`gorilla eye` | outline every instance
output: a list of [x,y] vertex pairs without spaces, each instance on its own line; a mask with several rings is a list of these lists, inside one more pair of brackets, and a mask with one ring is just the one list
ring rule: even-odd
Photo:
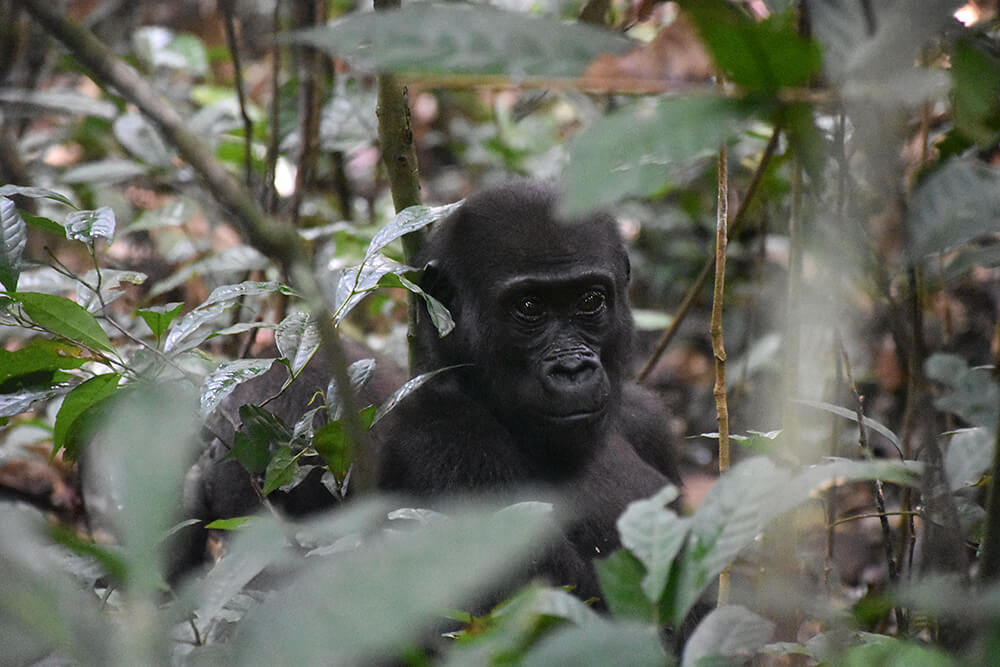
[[580,313],[587,315],[594,315],[599,313],[606,305],[606,298],[604,294],[596,290],[590,290],[583,295],[579,302],[578,307]]
[[545,308],[544,304],[540,298],[533,296],[526,296],[518,298],[514,301],[513,308],[516,315],[520,318],[527,321],[535,321],[541,318],[545,313]]

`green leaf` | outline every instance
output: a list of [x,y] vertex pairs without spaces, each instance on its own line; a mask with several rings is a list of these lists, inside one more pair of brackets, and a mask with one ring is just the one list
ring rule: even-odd
[[915,260],[932,253],[938,253],[976,238],[1000,231],[1000,171],[973,159],[952,159],[926,178],[917,189],[909,209],[910,215],[909,228],[911,236],[911,255]]
[[566,196],[563,205],[568,213],[574,214],[614,203],[625,197],[647,197],[663,189],[669,184],[670,168],[696,158],[714,154],[722,144],[737,135],[750,118],[751,108],[738,101],[713,96],[698,96],[642,100],[605,116],[579,135],[570,148],[570,155],[563,176]]
[[378,287],[380,280],[388,274],[400,274],[414,271],[412,267],[402,264],[380,254],[377,254],[368,258],[361,264],[344,269],[338,282],[334,297],[334,325],[338,327],[340,323],[367,294]]
[[68,239],[93,244],[97,237],[103,237],[110,242],[113,238],[116,226],[115,214],[110,207],[105,206],[94,210],[88,210],[74,211],[67,216],[65,223],[66,235]]
[[47,400],[59,395],[63,391],[56,388],[48,388],[44,389],[27,389],[7,394],[0,394],[0,418],[3,418],[19,414],[26,411],[35,403],[42,400]]
[[149,173],[150,168],[132,160],[110,158],[102,160],[81,164],[66,170],[61,177],[62,182],[69,184],[112,184],[124,182]]
[[[87,409],[111,395],[116,391],[121,378],[119,374],[111,373],[96,376],[89,379],[74,388],[65,398],[56,417],[53,433],[53,458],[61,448],[67,445],[68,436],[76,421]],[[72,460],[78,452],[71,453],[66,449]]]
[[954,82],[953,97],[953,113],[956,126],[967,137],[975,142],[978,147],[986,148],[995,144],[1000,134],[1000,58],[970,39],[959,39],[954,45],[951,57],[951,74]]
[[180,313],[184,306],[184,302],[172,302],[164,305],[152,306],[138,310],[138,314],[151,329],[156,339],[159,340],[170,324]]
[[21,259],[27,243],[27,226],[18,211],[13,201],[0,195],[0,282],[10,292],[15,292],[20,273]]
[[318,324],[307,313],[295,312],[286,317],[278,326],[275,332],[275,341],[281,357],[288,360],[292,377],[297,376],[320,347],[320,336]]
[[[7,197],[15,195],[31,198],[41,198],[50,199],[66,205],[75,208],[72,202],[62,194],[48,189],[36,187],[9,185],[0,186],[0,196]],[[20,91],[19,94],[23,95],[25,91]]]
[[[347,437],[346,429],[342,419],[329,422],[315,431],[313,439],[313,446],[326,463],[330,470],[338,480],[343,480],[347,473],[353,460],[353,449]],[[375,419],[376,410],[375,406],[370,406],[359,412],[359,418],[364,429],[370,428]]]
[[117,140],[134,156],[151,165],[159,167],[167,167],[171,165],[173,156],[154,127],[139,112],[128,112],[117,117],[111,127]]
[[198,306],[205,307],[212,304],[224,302],[230,302],[240,298],[260,296],[268,296],[275,293],[279,293],[288,296],[292,296],[296,293],[290,288],[275,281],[246,281],[236,284],[222,285],[213,289],[207,299]]
[[382,277],[378,284],[382,287],[396,287],[403,288],[421,297],[425,302],[427,310],[432,322],[438,331],[440,338],[448,335],[454,328],[455,324],[450,312],[442,303],[426,292],[419,286],[403,275],[391,273]]
[[235,433],[232,447],[229,453],[224,459],[233,459],[239,462],[248,472],[256,474],[265,471],[270,458],[269,443],[265,440],[251,437],[246,433],[240,431]]
[[747,90],[774,93],[780,88],[805,85],[811,76],[819,70],[822,59],[818,45],[798,33],[797,12],[785,11],[758,22],[737,6],[724,0],[689,0],[681,3],[691,17],[715,61],[729,80]]
[[272,444],[287,445],[291,440],[291,431],[281,419],[262,407],[246,404],[239,407],[241,427],[234,437],[233,447],[227,458],[233,458],[240,462],[250,473],[265,472],[270,458],[270,449]]
[[669,485],[651,498],[632,502],[618,520],[617,525],[623,545],[644,565],[646,574],[642,581],[642,590],[651,602],[657,602],[661,597],[674,561],[687,538],[689,522],[681,518],[665,506],[678,498],[679,492],[673,485]]
[[929,357],[925,363],[925,371],[928,377],[949,387],[951,391],[935,398],[935,406],[942,410],[955,414],[972,423],[992,429],[997,428],[998,387],[989,368],[970,368],[965,360],[954,355],[937,353]]
[[656,608],[643,591],[642,583],[646,575],[646,570],[637,558],[624,549],[620,549],[606,559],[593,561],[606,604],[615,616],[648,621],[656,621]]
[[[857,423],[857,412],[843,407],[824,402],[793,399],[792,403],[795,403],[825,411],[845,418]],[[902,451],[902,445],[898,437],[889,429],[879,422],[871,418],[862,416],[863,425],[875,431],[887,439],[898,451]]]
[[416,376],[405,383],[390,396],[382,405],[378,407],[373,423],[377,423],[381,419],[405,398],[418,389],[429,380],[441,373],[453,370],[460,366],[450,366]]
[[[361,390],[372,376],[377,362],[373,359],[361,359],[351,364],[348,369],[348,377],[353,395],[357,396]],[[335,381],[332,377],[327,387],[326,400],[329,415],[332,420],[336,420],[342,417],[344,402]]]
[[11,297],[23,307],[28,317],[40,326],[49,331],[94,350],[114,352],[110,339],[92,315],[75,302],[60,296],[30,292],[22,292]]
[[263,492],[265,496],[280,487],[292,482],[295,478],[298,467],[297,459],[293,457],[290,447],[283,445],[277,449],[266,467],[265,476],[265,482],[263,486]]
[[453,212],[462,204],[463,200],[450,204],[434,207],[419,205],[411,206],[401,211],[387,224],[380,229],[372,239],[364,257],[369,258],[380,252],[391,243],[402,236],[424,228],[445,218]]
[[432,4],[414,3],[393,11],[354,13],[330,25],[299,31],[285,36],[286,41],[316,47],[331,55],[346,57],[356,56],[385,71],[498,74],[517,76],[575,77],[582,75],[587,66],[600,55],[607,53],[623,53],[637,44],[613,32],[578,23],[569,23],[519,13],[500,11],[486,5]]
[[443,609],[456,607],[498,583],[513,564],[545,539],[544,529],[550,524],[546,517],[529,513],[496,513],[469,508],[449,513],[450,520],[432,522],[415,530],[392,535],[391,539],[368,538],[355,550],[337,553],[335,557],[308,559],[300,571],[242,621],[230,646],[233,652],[224,662],[249,667],[278,665],[364,664],[421,640]]
[[12,352],[0,347],[0,387],[11,379],[26,376],[42,371],[78,368],[88,360],[82,356],[86,353],[81,347],[57,340],[42,338],[33,338],[24,346]]
[[212,275],[221,273],[240,272],[267,268],[270,264],[270,260],[251,246],[239,245],[221,251],[184,267],[155,285],[147,297],[151,298],[170,291],[197,275]]
[[739,605],[727,605],[715,609],[703,619],[684,646],[683,657],[680,667],[696,667],[706,661],[723,659],[722,664],[729,664],[734,659],[742,663],[749,656],[755,655],[770,639],[774,632],[775,624]]
[[[22,109],[27,108],[37,111],[50,111],[75,117],[85,115],[107,120],[114,118],[118,113],[117,105],[105,98],[95,99],[92,95],[75,88],[50,88],[38,90],[30,90],[20,86],[10,88],[0,88],[0,102],[7,102],[19,105]],[[42,188],[31,188],[39,190]]]
[[243,516],[226,519],[217,519],[205,525],[206,529],[229,530],[238,530],[256,521],[260,518],[256,516]]
[[223,363],[204,379],[201,392],[200,403],[200,413],[203,419],[211,414],[225,398],[233,392],[238,385],[266,372],[275,360],[271,358],[256,358],[254,359],[242,359]]
[[540,639],[518,664],[528,667],[551,667],[571,665],[575,667],[602,667],[627,664],[631,667],[661,667],[670,662],[660,642],[659,635],[660,630],[655,625],[603,620],[583,626],[567,626],[558,629]]
[[[178,521],[185,478],[198,447],[197,397],[186,381],[157,381],[153,383],[132,383],[132,391],[120,391],[110,399],[111,407],[101,429],[102,437],[88,444],[88,452],[92,452],[93,469],[105,477],[108,497],[115,500],[108,510],[116,528],[128,566],[129,577],[126,586],[131,600],[152,604],[162,596],[162,575],[163,537]],[[143,664],[163,664],[165,657],[159,654],[140,659]]]
[[164,351],[175,355],[198,346],[214,332],[210,329],[204,328],[206,324],[213,323],[227,310],[233,306],[233,302],[226,301],[205,307],[200,306],[174,321],[169,328],[163,347]]
[[49,218],[41,216],[36,216],[25,212],[21,212],[22,217],[28,225],[45,232],[59,236],[60,238],[65,236],[65,228],[59,223]]

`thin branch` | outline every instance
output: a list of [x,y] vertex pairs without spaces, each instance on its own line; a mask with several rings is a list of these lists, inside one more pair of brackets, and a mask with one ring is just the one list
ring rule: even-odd
[[247,111],[240,52],[235,23],[235,0],[220,0],[219,7],[224,16],[224,23],[227,42],[234,69],[234,84],[244,128],[244,183],[248,188],[252,188],[252,153],[253,127]]
[[[708,258],[677,309],[670,324],[661,337],[649,358],[636,378],[641,382],[647,378],[675,335],[700,294],[715,263],[715,256]],[[746,193],[728,227],[728,236],[731,237],[742,225],[749,205],[755,197],[765,172],[777,147],[780,134],[780,127],[775,127],[762,155],[761,160],[751,180]]]
[[46,0],[24,0],[22,7],[54,37],[64,44],[77,61],[90,70],[98,82],[115,89],[153,122],[164,137],[203,180],[207,188],[218,202],[228,209],[250,244],[282,265],[302,295],[319,323],[324,352],[331,361],[337,386],[344,403],[347,435],[355,448],[355,483],[362,488],[370,488],[374,475],[368,437],[358,418],[357,400],[351,389],[344,352],[332,324],[328,307],[306,257],[303,243],[291,227],[280,223],[264,213],[244,189],[207,149],[202,138],[192,133],[183,119],[134,69],[119,58],[90,32],[79,27],[63,15]]
[[[730,466],[729,417],[726,393],[726,357],[723,332],[723,314],[726,256],[728,240],[728,202],[729,190],[728,181],[727,150],[724,145],[719,151],[717,161],[717,217],[714,290],[710,329],[715,365],[715,382],[713,392],[715,400],[718,425],[719,469],[720,475],[728,470]],[[720,573],[717,606],[728,605],[730,589],[730,571],[728,566]]]

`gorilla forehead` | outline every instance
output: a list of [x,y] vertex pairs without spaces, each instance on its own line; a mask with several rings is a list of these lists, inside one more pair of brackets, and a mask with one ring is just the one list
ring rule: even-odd
[[450,258],[460,273],[471,276],[486,275],[497,278],[545,269],[556,271],[577,266],[598,266],[618,269],[627,262],[624,246],[615,220],[608,214],[600,212],[572,218],[560,218],[556,212],[558,197],[554,187],[535,181],[517,182],[517,187],[504,187],[486,190],[470,197],[455,213],[440,224],[428,250],[437,258]]

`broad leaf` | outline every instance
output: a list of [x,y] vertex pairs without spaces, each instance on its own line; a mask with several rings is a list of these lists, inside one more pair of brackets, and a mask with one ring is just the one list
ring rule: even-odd
[[307,568],[241,622],[224,662],[247,666],[285,664],[361,664],[419,640],[443,608],[459,606],[497,582],[530,549],[536,549],[548,521],[543,517],[521,512],[503,513],[467,511],[451,515],[449,521],[435,522],[411,532],[397,534],[388,540],[371,540],[354,550],[309,560],[312,567]]
[[243,273],[247,271],[267,268],[270,263],[268,259],[258,251],[250,246],[244,245],[238,245],[224,250],[214,255],[200,260],[180,269],[154,286],[148,296],[153,297],[170,291],[197,275],[212,275],[222,273]]
[[618,520],[617,525],[623,545],[644,565],[646,573],[642,581],[642,589],[649,600],[655,602],[660,599],[675,558],[683,546],[688,533],[688,522],[665,506],[677,499],[679,493],[675,486],[669,485],[651,498],[632,502]]
[[382,287],[398,287],[406,289],[412,293],[421,297],[425,302],[428,313],[441,338],[447,335],[454,329],[455,324],[450,312],[440,301],[424,291],[421,287],[404,276],[399,274],[391,273],[382,277],[378,284]]
[[537,642],[519,663],[527,667],[570,665],[577,667],[602,667],[627,664],[632,667],[661,667],[667,663],[668,657],[660,642],[658,628],[652,624],[640,624],[602,619],[584,626],[569,625],[554,631]]
[[[376,363],[375,359],[361,359],[351,364],[348,369],[348,374],[351,390],[354,396],[358,394],[374,373]],[[343,406],[344,402],[337,388],[335,379],[331,379],[327,387],[326,400],[331,420],[342,418]]]
[[334,296],[334,325],[337,326],[368,293],[378,287],[381,280],[388,274],[400,274],[413,271],[413,268],[390,259],[380,254],[374,254],[361,264],[344,269],[340,277]]
[[522,13],[504,12],[485,5],[433,4],[414,3],[394,11],[354,13],[330,25],[299,31],[286,36],[287,41],[315,47],[335,56],[352,57],[371,62],[380,70],[419,72],[502,74],[513,76],[575,77],[581,75],[590,63],[603,53],[622,53],[634,47],[635,43],[615,33],[579,23],[566,23]]
[[605,116],[579,135],[570,148],[570,156],[562,177],[566,195],[563,205],[569,213],[577,213],[613,203],[625,197],[644,197],[665,189],[669,183],[670,168],[695,158],[717,153],[720,145],[737,135],[749,119],[748,109],[738,101],[709,96],[642,100]]
[[909,228],[911,237],[911,255],[915,260],[932,253],[938,253],[980,237],[1000,231],[1000,171],[972,159],[952,159],[926,178],[917,189],[908,209],[910,213]]
[[[328,422],[328,423],[315,431],[313,442],[313,446],[326,463],[337,480],[343,480],[347,473],[353,460],[353,448],[347,436],[347,431],[342,419]],[[374,406],[370,406],[359,412],[359,418],[362,428],[368,429],[375,420],[376,410]]]
[[956,125],[960,132],[982,148],[993,145],[1000,134],[1000,58],[982,45],[967,39],[960,39],[954,45],[951,60],[951,72],[954,83],[954,98],[953,113]]
[[998,387],[989,368],[970,368],[965,360],[954,355],[938,353],[928,358],[925,364],[925,371],[928,377],[949,387],[951,391],[935,398],[935,404],[939,409],[953,413],[974,424],[993,429],[997,428]]
[[45,329],[70,340],[95,350],[110,352],[114,351],[109,338],[93,316],[77,303],[60,296],[30,292],[21,292],[11,297],[20,304],[29,318]]
[[103,160],[81,164],[66,170],[61,177],[62,182],[69,184],[112,184],[124,182],[140,176],[144,176],[149,172],[149,168],[135,161],[115,158],[111,158]]
[[91,95],[75,88],[52,88],[37,90],[26,89],[22,86],[11,88],[0,88],[0,102],[7,102],[26,107],[66,114],[74,117],[84,115],[110,120],[119,113],[116,104],[106,99],[96,99]]
[[[792,401],[794,403],[822,410],[845,418],[857,423],[857,412],[846,408],[825,402],[812,401],[797,399]],[[874,430],[892,443],[898,451],[902,451],[902,445],[898,437],[889,429],[879,422],[868,417],[862,416],[862,422],[865,427]]]
[[[64,399],[55,420],[53,432],[53,445],[52,456],[54,457],[62,447],[67,446],[68,437],[78,417],[95,404],[113,394],[116,390],[122,375],[111,373],[96,376],[89,379],[74,388]],[[67,449],[70,458],[75,458],[79,452],[71,452]]]
[[265,471],[265,480],[262,491],[264,495],[268,495],[275,490],[290,483],[295,479],[298,466],[297,460],[292,454],[290,447],[284,445],[277,449],[269,461]]
[[[143,273],[136,271],[105,269],[100,270],[100,281],[95,270],[88,271],[77,284],[76,289],[78,303],[89,311],[96,314],[118,299],[125,295],[124,283],[135,285],[140,285],[144,283],[148,276]],[[100,283],[99,295],[93,290]]]
[[291,296],[296,293],[288,287],[275,281],[245,281],[240,283],[216,287],[199,307],[204,307],[215,303],[232,301],[238,298],[254,296],[266,296],[276,293]]
[[15,292],[20,272],[21,259],[27,242],[27,225],[19,213],[13,201],[0,195],[0,282],[8,291]]
[[405,235],[423,228],[445,218],[453,212],[461,205],[462,200],[454,203],[441,206],[433,207],[418,205],[409,207],[401,211],[387,224],[380,229],[372,239],[366,252],[366,258],[374,256],[395,240]]
[[657,614],[656,608],[644,591],[642,584],[646,576],[646,570],[641,562],[626,549],[620,549],[603,560],[595,560],[594,564],[605,602],[610,610],[618,617],[650,621],[656,620]]
[[[71,201],[65,196],[55,191],[43,188],[26,186],[4,185],[0,187],[0,196],[5,197],[9,197],[15,195],[31,198],[41,198],[53,200],[71,207],[75,207]],[[25,91],[21,90],[18,95],[23,95]]]
[[223,363],[205,378],[203,382],[200,399],[200,414],[204,418],[211,414],[225,398],[233,392],[238,385],[264,373],[270,368],[275,359],[269,358],[260,358],[256,359],[242,359]]
[[159,134],[152,125],[143,115],[137,112],[128,112],[116,118],[112,125],[113,132],[117,140],[134,156],[151,165],[159,167],[167,167],[171,165],[172,156]]
[[727,665],[731,659],[743,662],[747,658],[756,654],[770,639],[774,632],[775,624],[739,605],[728,605],[716,609],[703,619],[685,645],[681,667],[696,667],[706,661],[721,660]]
[[213,322],[228,309],[232,307],[232,302],[214,303],[206,308],[199,307],[173,322],[164,341],[164,351],[174,354],[196,347],[211,335],[212,331],[205,328],[205,325]]
[[78,368],[89,359],[83,357],[86,353],[83,348],[57,340],[37,337],[32,339],[24,346],[14,351],[10,351],[0,348],[0,386],[12,378],[27,376],[43,371]]
[[36,402],[53,398],[58,395],[65,392],[65,389],[49,388],[44,389],[27,389],[8,394],[0,394],[0,418],[12,416],[23,413],[31,407]]
[[275,331],[275,340],[281,357],[288,360],[292,377],[297,376],[320,347],[320,336],[318,324],[305,313],[297,312],[288,316],[280,323]]
[[104,237],[109,243],[113,238],[116,227],[115,215],[111,207],[106,206],[93,210],[75,211],[69,214],[64,223],[67,239],[81,241],[92,245],[97,237]]
[[405,383],[390,396],[378,409],[375,417],[373,423],[377,423],[381,419],[397,405],[402,400],[418,389],[425,383],[430,380],[438,374],[451,371],[460,366],[449,366],[416,376]]
[[681,4],[694,20],[698,30],[719,67],[730,81],[750,91],[774,92],[783,87],[801,86],[806,84],[811,76],[818,71],[821,63],[820,50],[815,43],[800,35],[797,24],[797,12],[787,11],[773,15],[762,21],[756,21],[740,8],[724,0],[689,0]]
[[155,306],[151,306],[137,311],[138,314],[150,328],[155,338],[159,340],[171,323],[180,313],[184,305],[184,302],[171,302],[171,303]]

